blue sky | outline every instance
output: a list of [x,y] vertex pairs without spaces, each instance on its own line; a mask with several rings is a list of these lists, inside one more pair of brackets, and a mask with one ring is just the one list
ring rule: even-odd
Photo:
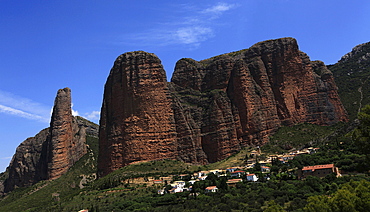
[[5,170],[17,146],[28,137],[32,137],[41,130],[49,125],[50,113],[57,90],[66,87],[72,88],[73,112],[98,123],[105,81],[116,57],[125,52],[139,50],[154,53],[161,59],[167,73],[167,79],[170,80],[176,61],[184,57],[200,60],[221,54],[244,49],[260,41],[284,37],[293,37],[297,39],[301,50],[305,52],[314,60],[321,60],[328,64],[333,64],[356,45],[370,41],[370,1],[364,0],[353,1],[331,0],[267,0],[183,1],[158,1],[142,0],[138,1],[108,0],[101,1],[63,0],[44,1],[8,0],[0,0],[0,172]]

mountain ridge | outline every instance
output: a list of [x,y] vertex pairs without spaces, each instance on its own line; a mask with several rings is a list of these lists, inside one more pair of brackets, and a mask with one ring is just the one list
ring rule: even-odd
[[349,52],[343,56],[337,63],[332,65],[328,65],[328,69],[332,72],[338,85],[338,92],[347,111],[351,120],[357,119],[357,114],[363,106],[370,103],[370,41],[356,46]]
[[[105,87],[99,131],[101,155],[98,164],[101,177],[132,162],[171,158],[178,159],[185,162],[205,164],[221,160],[238,151],[241,147],[249,145],[261,145],[268,142],[269,136],[282,125],[290,125],[303,122],[325,125],[330,125],[340,121],[347,121],[347,114],[339,98],[333,76],[323,63],[310,61],[308,56],[299,50],[297,42],[293,37],[259,42],[248,49],[217,56],[199,62],[189,58],[178,60],[170,82],[166,82],[166,76],[160,59],[153,54],[141,51],[129,52],[119,56],[111,70]],[[153,129],[157,129],[155,135]],[[160,144],[165,141],[165,145]]]
[[[202,139],[207,136],[214,136],[213,134],[222,138],[232,137],[231,124],[226,122],[236,123],[241,121],[234,115],[241,112],[232,104],[235,100],[230,100],[230,93],[238,93],[231,90],[230,81],[234,82],[236,79],[228,76],[235,76],[235,72],[246,74],[247,68],[254,67],[258,67],[258,63],[267,70],[270,67],[280,68],[278,64],[273,64],[269,65],[269,56],[267,55],[252,59],[241,61],[246,54],[255,54],[258,52],[258,48],[250,52],[250,48],[221,55],[200,61],[196,61],[190,58],[184,58],[178,61],[177,72],[178,77],[176,84],[174,81],[162,83],[167,85],[162,91],[164,96],[166,96],[165,104],[169,110],[169,130],[177,133],[166,138],[175,138],[177,147],[174,151],[174,156],[168,157],[169,158],[185,161],[196,161],[200,164],[208,164],[209,155],[206,154],[203,148]],[[96,160],[98,144],[97,140],[98,136],[98,126],[80,117],[74,117],[79,126],[83,126],[86,130],[87,140],[94,139],[87,147],[88,151],[83,157],[64,174],[59,179],[42,181],[30,187],[16,190],[13,197],[11,192],[7,198],[0,199],[2,204],[1,208],[18,208],[27,209],[32,211],[46,209],[56,209],[62,205],[65,209],[69,206],[74,209],[80,208],[84,205],[93,211],[92,207],[101,204],[108,201],[116,201],[117,197],[104,199],[109,194],[129,195],[121,191],[132,189],[122,182],[121,178],[125,179],[126,174],[135,176],[135,170],[140,170],[144,167],[160,174],[161,168],[174,168],[174,173],[179,171],[172,160],[162,160],[158,158],[148,163],[138,163],[136,168],[126,167],[131,170],[130,173],[124,173],[126,168],[121,169],[111,175],[104,177],[97,181],[98,185],[102,184],[101,189],[110,188],[115,188],[115,182],[118,186],[116,192],[114,189],[100,190],[100,186],[96,191],[93,186],[81,191],[80,185],[84,186],[85,180],[92,181],[96,178]],[[323,96],[327,95],[329,99],[331,98],[328,91],[335,91],[337,86],[333,83],[333,77],[337,80],[343,80],[340,76],[353,76],[358,77],[363,75],[354,75],[358,72],[363,74],[368,70],[366,66],[358,68],[350,61],[354,58],[362,58],[357,53],[366,53],[362,46],[362,51],[355,51],[349,58],[335,65],[341,65],[345,64],[346,66],[335,66],[339,69],[333,69],[334,66],[328,66],[329,71],[321,61],[310,61],[307,55],[297,49],[294,54],[296,56],[284,61],[293,66],[298,60],[301,68],[311,69],[314,84],[317,92],[317,96]],[[260,86],[261,82],[254,79],[259,79],[257,74],[249,70],[250,82],[250,87],[258,94],[256,97],[263,96],[266,89]],[[213,139],[209,139],[209,141],[215,141],[219,144],[220,150],[215,149],[216,155],[211,157],[217,158],[218,151],[232,155],[237,152],[240,145],[235,145],[233,150],[219,140]],[[134,83],[128,83],[128,85],[143,85],[144,91],[151,90],[151,85],[142,80],[143,73],[139,72],[131,72],[136,74],[138,80]],[[294,121],[286,121],[283,123],[284,114],[280,114],[279,118],[274,118],[280,120],[280,126],[289,125],[289,124],[303,128],[302,135],[306,133],[306,125],[295,124]],[[329,114],[334,111],[333,107],[325,106],[323,101],[317,111],[323,114]],[[160,67],[160,60],[156,58],[154,54],[147,55],[152,58],[150,66]],[[140,123],[140,115],[126,120],[126,123]],[[345,90],[341,90],[343,81],[339,81],[339,94],[342,99],[346,97]],[[91,199],[87,200],[84,192],[88,192],[96,194],[97,199]],[[146,107],[155,107],[150,101],[141,106],[139,101],[135,103],[142,109]],[[147,122],[152,124],[146,128],[153,127],[153,121],[149,119],[154,117],[147,113],[144,117]],[[0,192],[2,186],[1,181],[7,178],[9,173],[5,172],[0,174]],[[339,141],[334,139],[332,143],[326,143],[331,145],[335,143],[343,145],[341,141],[346,139],[341,137]],[[237,60],[246,64],[231,65],[232,60]],[[190,165],[181,163],[182,170],[188,170]],[[281,148],[287,148],[293,141],[285,142]],[[350,65],[356,68],[354,73],[348,72]],[[281,53],[270,58],[276,59],[276,56],[287,54],[284,49]],[[143,63],[137,63],[138,67],[150,67]],[[154,97],[144,95],[145,98],[139,99],[140,101],[149,99]],[[132,94],[137,94],[140,90],[131,89]],[[164,80],[163,76],[159,76],[159,84]],[[204,79],[211,80],[211,84],[204,83]],[[242,131],[240,127],[236,129],[236,135]],[[252,146],[261,144],[251,142],[247,144]],[[309,142],[317,144],[322,141],[315,140]],[[132,129],[137,130],[139,125],[133,125]],[[363,105],[367,100],[367,95],[364,95]],[[284,38],[285,41],[292,42],[291,38]],[[221,69],[208,68],[210,67],[226,67]],[[285,136],[291,136],[291,132],[287,131]],[[212,147],[213,143],[207,143],[210,147],[212,152]],[[22,195],[22,200],[18,201],[19,197],[16,195]],[[205,117],[209,117],[208,122],[204,122]],[[328,125],[335,123],[332,121],[327,121]],[[241,67],[245,67],[244,72],[239,69]],[[352,85],[360,81],[351,81]],[[154,122],[154,125],[158,125],[162,122]],[[51,130],[47,128],[39,132],[47,131]],[[346,115],[344,115],[342,120],[346,121]],[[115,106],[120,107],[124,102]],[[86,171],[80,171],[85,168],[89,169]],[[262,69],[255,69],[262,73]],[[274,76],[267,73],[267,77]],[[367,85],[363,83],[365,91]],[[139,51],[138,54],[147,54]],[[253,80],[260,83],[251,83]],[[211,166],[208,165],[204,167],[213,167],[213,163]],[[338,95],[333,97],[338,100]],[[256,121],[262,122],[263,118]],[[225,70],[226,74],[219,70]],[[157,134],[151,134],[152,138]],[[43,200],[33,199],[37,197]],[[78,203],[79,200],[85,204]],[[355,112],[359,105],[356,105]],[[270,40],[269,42],[273,42],[276,40]],[[184,73],[181,74],[182,67]],[[122,81],[122,77],[117,81]],[[132,73],[131,78],[135,76]],[[339,70],[340,67],[345,69]],[[146,79],[150,81],[150,77]],[[242,142],[238,140],[239,144]]]

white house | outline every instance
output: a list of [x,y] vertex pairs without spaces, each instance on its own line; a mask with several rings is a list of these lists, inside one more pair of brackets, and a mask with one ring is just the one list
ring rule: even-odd
[[214,174],[217,175],[221,174],[223,171],[224,170],[210,170],[209,172]]
[[184,188],[185,186],[185,181],[176,181],[173,183],[177,186],[176,187],[180,188]]
[[206,193],[211,192],[217,192],[218,190],[219,189],[215,186],[210,186],[205,188],[205,192],[208,192]]
[[201,171],[197,173],[195,174],[197,174],[197,178],[199,178],[203,176],[207,176],[205,175],[209,174],[209,171]]
[[230,167],[225,170],[228,172],[234,172],[239,168],[237,167]]
[[204,180],[208,177],[206,176],[202,176],[198,178],[200,180]]
[[241,177],[241,175],[245,174],[245,171],[244,171],[238,170],[240,171],[235,171],[230,173],[230,176],[233,177]]
[[230,179],[226,182],[228,186],[236,186],[237,183],[242,182],[244,181],[241,179]]
[[247,181],[251,181],[254,182],[258,181],[258,177],[254,174],[248,174],[247,177]]
[[267,173],[265,172],[270,172],[270,167],[265,166],[261,166],[261,172]]
[[198,180],[192,180],[188,181],[188,182],[193,185],[195,182],[200,181]]

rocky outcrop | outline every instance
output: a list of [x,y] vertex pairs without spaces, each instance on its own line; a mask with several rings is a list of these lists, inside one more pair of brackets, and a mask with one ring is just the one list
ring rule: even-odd
[[[200,140],[208,162],[216,162],[238,151],[242,146],[251,145],[261,145],[269,141],[269,136],[281,125],[290,125],[305,122],[323,125],[330,125],[340,121],[347,121],[347,116],[338,96],[333,76],[323,63],[318,61],[311,62],[307,55],[299,51],[296,40],[291,38],[285,38],[258,43],[248,49],[219,56],[198,62],[190,59],[182,59],[176,65],[172,79],[174,95],[179,99],[181,107],[175,107],[179,114],[184,113],[188,114],[187,121],[176,119],[177,128],[181,130],[187,129],[183,123],[197,123],[192,126],[192,131],[201,131],[197,134],[191,134],[195,140]],[[179,141],[182,133],[178,133]]]
[[56,179],[68,171],[69,168],[87,152],[86,141],[86,125],[90,127],[90,132],[97,131],[97,127],[89,122],[80,120],[81,118],[73,117],[71,111],[71,91],[69,88],[59,89],[56,97],[51,120],[50,127],[39,132],[35,137],[31,137],[27,139],[18,146],[14,155],[6,171],[8,175],[4,182],[4,192],[6,193],[13,190],[17,187],[24,187],[32,185],[42,180]]
[[368,42],[355,46],[352,50],[352,51],[344,55],[338,63],[343,63],[355,61],[358,65],[359,63],[360,68],[364,67],[368,67],[370,64],[370,42]]
[[79,128],[76,119],[72,116],[71,105],[71,91],[69,88],[59,89],[54,105],[50,127],[50,139],[48,143],[48,174],[47,179],[55,179],[67,172],[69,168],[85,154],[87,153],[86,142],[86,132],[84,127]]
[[46,148],[45,143],[48,139],[49,135],[49,128],[46,128],[38,133],[36,136],[28,138],[24,141],[18,146],[9,166],[7,168],[8,176],[4,183],[4,187],[5,193],[13,190],[17,187],[25,187],[30,186],[34,184],[39,181],[47,179],[47,174],[46,169],[47,165],[46,156]]
[[111,71],[105,86],[103,105],[101,111],[99,138],[99,159],[98,168],[103,175],[133,162],[167,158],[174,158],[176,151],[175,147],[176,131],[174,123],[174,115],[171,106],[170,95],[167,86],[166,76],[160,61],[155,55],[144,52],[129,52],[118,57]]
[[186,162],[203,164],[221,160],[240,150],[245,145],[261,145],[269,141],[269,136],[282,125],[290,125],[305,122],[323,125],[330,125],[340,121],[347,121],[347,116],[338,96],[337,89],[331,73],[322,62],[311,62],[307,55],[299,51],[297,41],[291,37],[258,43],[245,50],[222,55],[201,61],[197,61],[187,58],[178,61],[170,83],[165,82],[166,77],[159,60],[155,55],[143,52],[131,52],[119,56],[110,73],[105,87],[100,126],[100,143],[99,168],[101,176],[135,161],[152,160],[167,158],[175,158]]

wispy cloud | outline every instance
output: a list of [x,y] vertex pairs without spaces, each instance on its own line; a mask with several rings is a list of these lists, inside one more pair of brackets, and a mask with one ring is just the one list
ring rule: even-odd
[[46,118],[41,116],[29,113],[13,108],[2,105],[0,105],[0,112],[3,113],[4,113],[17,116],[20,117],[29,119],[36,120],[44,122],[48,122],[50,120]]
[[42,122],[49,122],[50,118],[49,107],[26,98],[14,95],[14,94],[0,90],[0,113],[4,113],[10,115],[16,116],[28,119],[36,120]]
[[100,111],[93,111],[89,113],[85,113],[84,116],[86,119],[93,121],[99,121],[100,117]]
[[235,4],[220,3],[222,2],[218,3],[217,4],[203,10],[202,13],[204,13],[214,15],[221,15],[222,13],[232,9],[238,6]]
[[198,26],[193,26],[191,27],[185,27],[177,29],[177,31],[175,33],[175,39],[184,44],[192,44],[199,45],[199,43],[206,40],[211,37],[213,37],[213,32],[212,28],[208,27]]
[[99,121],[100,117],[100,111],[96,111],[81,113],[79,111],[75,110],[72,109],[72,115],[75,116],[81,116],[86,119],[91,121],[95,121],[95,122]]
[[184,45],[191,48],[198,47],[203,42],[215,36],[216,36],[215,29],[217,25],[216,19],[219,19],[223,13],[238,6],[234,4],[222,3],[217,3],[208,7],[202,7],[191,5],[183,5],[179,8],[186,10],[186,14],[193,14],[191,15],[178,17],[171,22],[164,22],[157,25],[155,27],[144,32],[123,35],[126,42],[120,42],[127,45],[146,46],[159,46],[180,45]]
[[7,160],[12,159],[11,155],[10,157],[4,157],[0,158],[2,160]]

